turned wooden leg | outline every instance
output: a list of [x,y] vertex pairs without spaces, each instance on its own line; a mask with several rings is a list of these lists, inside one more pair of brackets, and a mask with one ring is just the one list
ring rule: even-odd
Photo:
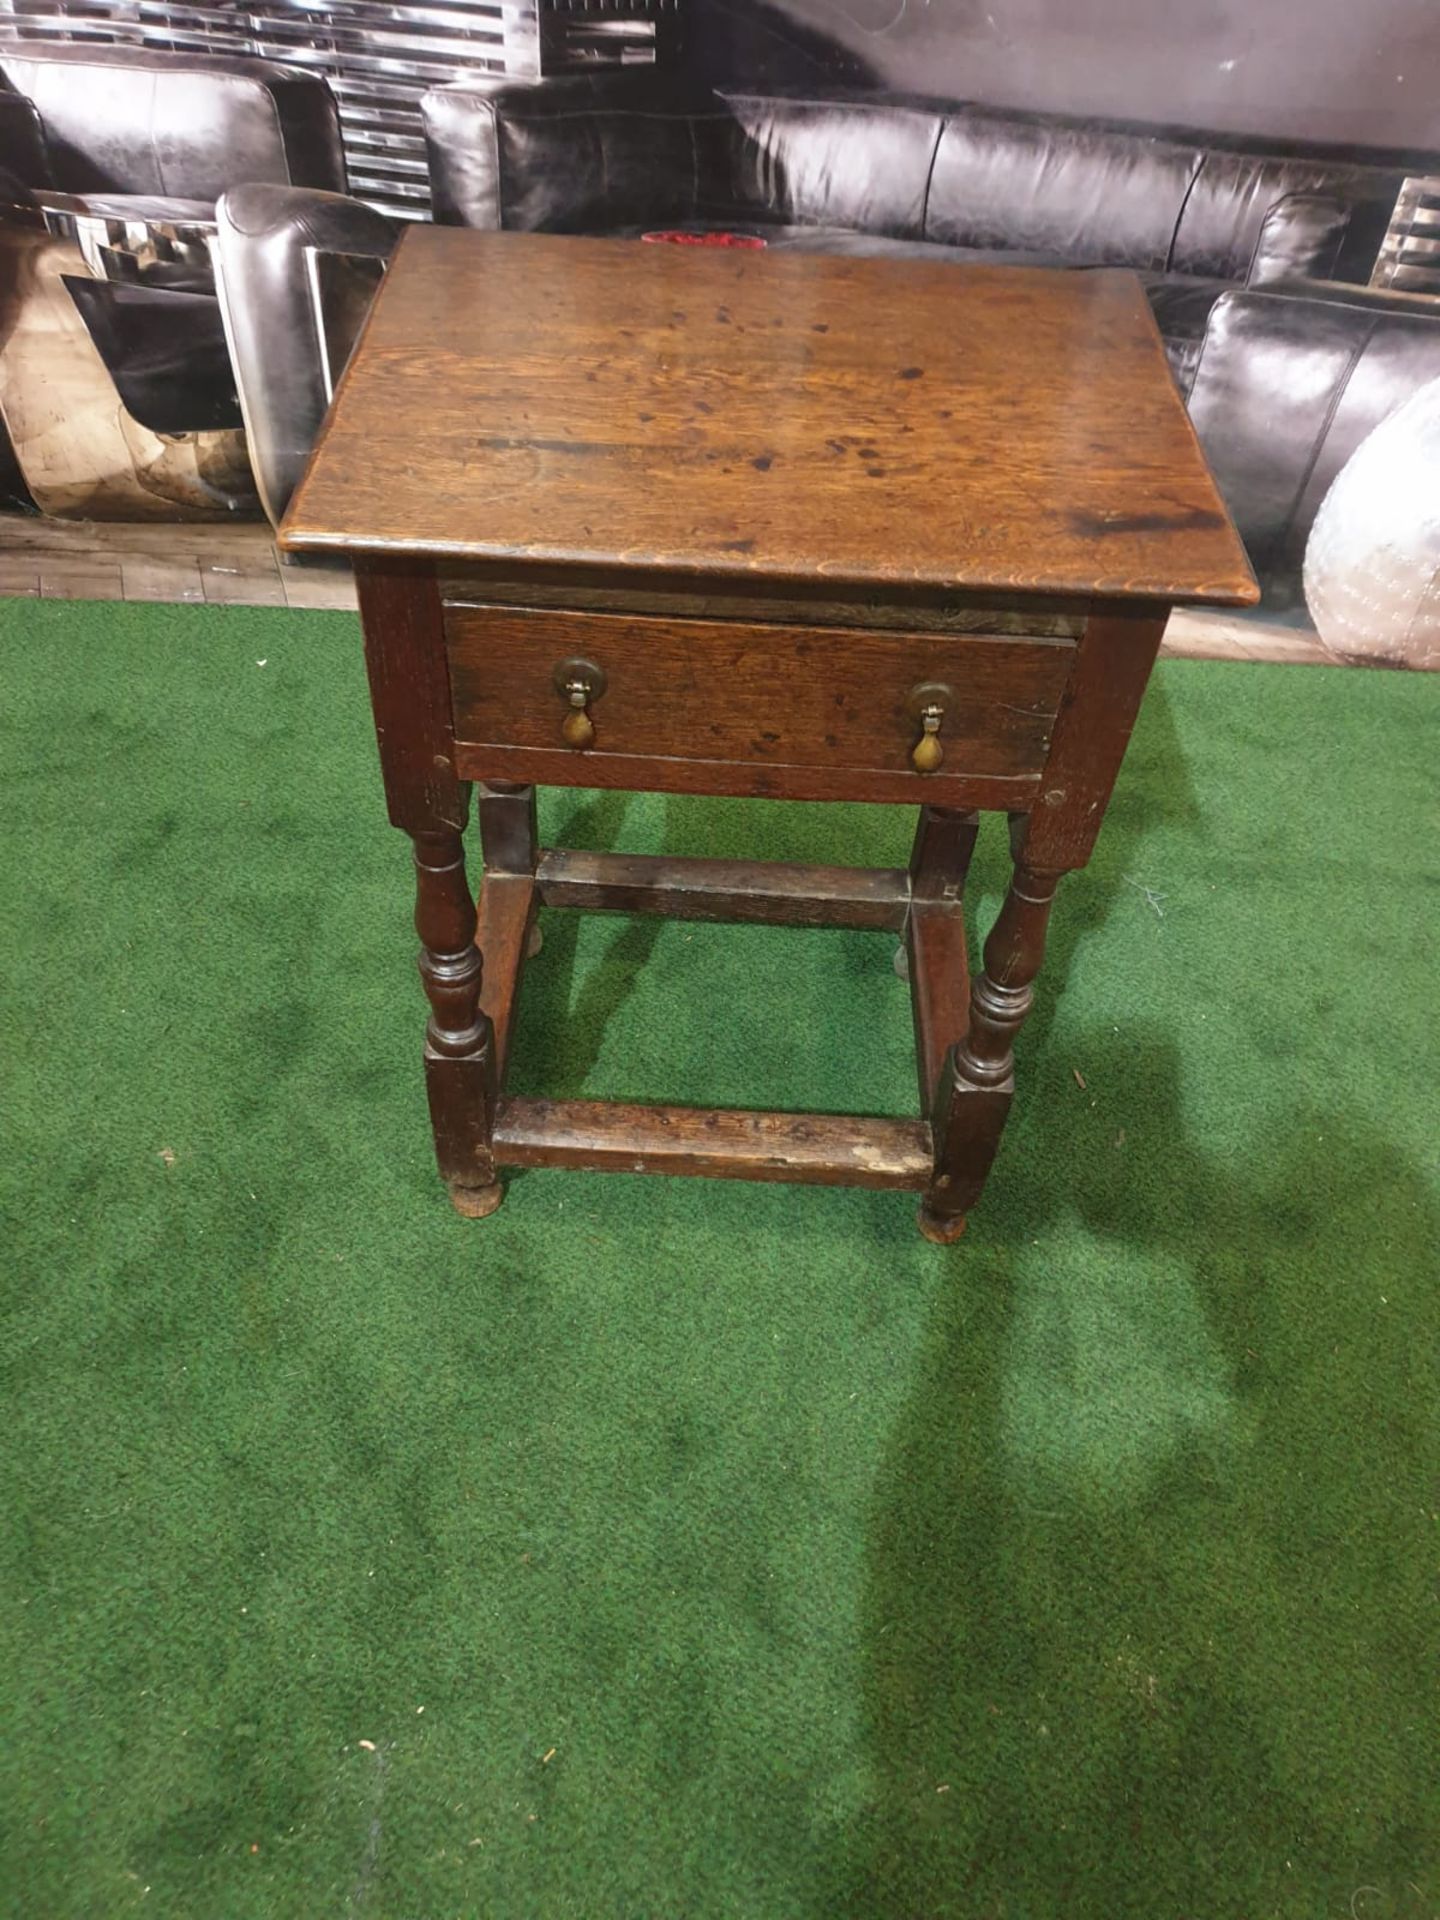
[[465,872],[462,834],[448,828],[412,834],[417,880],[415,922],[421,943],[419,969],[432,1012],[427,1025],[424,1057],[427,1089],[438,1164],[458,1211],[474,1218],[493,1212],[503,1197],[491,1156],[495,1076],[492,1023],[479,1007],[483,958],[474,943],[477,917]]
[[978,814],[926,807],[921,810],[910,865],[910,905],[901,952],[906,964],[896,968],[910,983],[921,1113],[930,1112],[943,1063],[951,1045],[965,1033],[968,1016],[969,978],[962,896],[979,827]]
[[927,1238],[944,1243],[958,1238],[989,1173],[1013,1097],[1013,1043],[1033,1001],[1033,983],[1043,958],[1048,920],[1060,874],[1017,863],[1007,896],[984,947],[984,969],[972,982],[968,1032],[948,1053],[939,1076],[932,1116],[935,1136],[935,1174],[920,1211],[920,1230]]
[[466,880],[462,837],[469,816],[470,785],[457,777],[442,601],[433,563],[402,558],[356,557],[355,570],[377,739],[389,817],[413,842],[416,872],[415,924],[421,943],[419,968],[431,1009],[423,1055],[437,1160],[458,1211],[474,1216],[493,1211],[503,1196],[495,1178],[491,1147],[497,1076],[493,1024],[480,1005],[482,961],[475,944],[477,910]]

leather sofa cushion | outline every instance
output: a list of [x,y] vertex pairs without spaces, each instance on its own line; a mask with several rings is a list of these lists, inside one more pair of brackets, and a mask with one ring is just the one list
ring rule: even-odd
[[345,174],[334,99],[322,78],[266,61],[159,52],[130,47],[16,41],[0,45],[0,73],[11,88],[32,100],[43,125],[54,187],[72,193],[113,191],[214,202],[229,185],[245,181],[285,182],[344,190]]
[[1020,115],[966,108],[947,118],[935,158],[925,229],[926,238],[975,247],[1014,247],[1048,253],[1067,260],[1159,270],[1166,267],[1176,223],[1203,157],[1198,149],[1162,139]]
[[554,232],[605,232],[635,223],[639,211],[648,226],[680,225],[733,212],[728,200],[741,133],[732,112],[710,92],[692,106],[681,95],[660,95],[642,69],[632,85],[629,75],[605,75],[599,85],[586,75],[534,83],[472,84],[430,91],[422,100],[435,216],[439,223]]
[[1326,493],[1357,448],[1401,400],[1440,374],[1440,327],[1434,313],[1419,303],[1392,302],[1368,289],[1296,287],[1287,299],[1283,288],[1276,289],[1289,313],[1302,306],[1309,312],[1323,307],[1346,315],[1354,345],[1353,359],[1330,407],[1323,440],[1310,467],[1297,504],[1296,522],[1302,536],[1287,553],[1287,561],[1299,565],[1303,541]]
[[1440,328],[1431,312],[1411,310],[1357,288],[1330,298],[1272,290],[1227,292],[1216,302],[1190,395],[1190,413],[1228,507],[1243,531],[1253,564],[1268,575],[1290,578],[1298,571],[1308,531],[1323,496],[1349,456],[1397,401],[1440,373]]
[[1245,278],[1248,284],[1257,285],[1298,274],[1324,278],[1335,270],[1351,221],[1351,204],[1328,193],[1288,193],[1269,207],[1262,221]]
[[849,101],[824,102],[732,94],[726,98],[743,137],[736,143],[733,191],[736,206],[763,209],[779,221],[919,240],[925,237],[925,209],[932,165],[944,122],[942,110]]
[[817,226],[760,227],[755,229],[765,237],[770,248],[781,251],[836,253],[853,257],[905,258],[964,265],[1064,266],[1070,264],[1053,255],[1010,248],[973,248]]
[[1145,273],[1140,276],[1167,351],[1172,371],[1183,395],[1189,396],[1214,306],[1223,294],[1231,290],[1233,283],[1219,279],[1202,279],[1189,276]]
[[1170,263],[1172,270],[1193,275],[1259,281],[1295,276],[1367,279],[1404,176],[1402,170],[1252,154],[1211,147],[1180,215]]

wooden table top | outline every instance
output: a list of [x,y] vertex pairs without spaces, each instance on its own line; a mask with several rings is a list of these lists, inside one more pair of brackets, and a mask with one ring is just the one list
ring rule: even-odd
[[1054,271],[682,246],[418,226],[405,233],[279,537],[287,548],[432,555],[615,575],[820,586],[900,600],[913,588],[1247,605],[1259,597],[1244,552],[1204,463],[1138,280],[1127,271]]

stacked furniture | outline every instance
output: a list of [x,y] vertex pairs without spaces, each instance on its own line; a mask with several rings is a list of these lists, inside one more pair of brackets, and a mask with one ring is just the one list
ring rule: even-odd
[[[498,229],[633,235],[658,228],[750,227],[775,248],[1134,270],[1141,276],[1189,410],[1273,607],[1296,598],[1306,537],[1328,486],[1374,426],[1440,370],[1440,310],[1433,301],[1365,284],[1384,267],[1386,227],[1434,158],[1281,152],[1225,138],[1010,112],[968,103],[716,94],[651,67],[599,67],[558,79],[483,78],[425,94],[426,193],[440,222]],[[341,117],[319,74],[252,59],[40,40],[0,42],[0,174],[4,174],[7,322],[0,344],[0,410],[32,497],[48,513],[177,518],[284,508],[400,226],[396,186],[365,176],[381,205],[347,196]],[[548,3],[535,17],[590,21],[590,39],[620,47],[633,8]],[[408,131],[381,128],[376,145],[416,165]]]
[[114,47],[13,42],[0,45],[0,245],[4,250],[5,324],[0,334],[0,411],[29,494],[44,511],[62,516],[179,519],[254,510],[255,497],[210,262],[215,202],[238,180],[343,192],[346,180],[334,102],[323,80],[268,63]]
[[672,67],[678,57],[681,0],[446,0],[442,8],[378,5],[372,0],[251,0],[243,7],[198,6],[164,0],[100,0],[0,0],[0,29],[34,41],[42,37],[202,55],[233,61],[262,58],[324,79],[337,100],[347,165],[354,192],[378,209],[403,218],[425,218],[430,212],[429,185],[419,108],[424,92],[478,75],[538,77],[611,65]]
[[[1326,486],[1373,425],[1440,368],[1440,309],[1366,287],[1412,156],[1366,163],[1322,153],[1271,152],[1225,139],[1002,111],[972,104],[795,99],[686,90],[654,73],[619,71],[537,83],[479,83],[431,92],[423,103],[435,213],[440,222],[496,229],[608,234],[730,226],[761,232],[772,247],[997,263],[1129,268],[1141,275],[1181,390],[1272,605],[1296,596],[1306,533]],[[313,381],[308,414],[264,389],[260,374],[287,323],[254,310],[245,263],[266,224],[257,196],[229,195],[219,225],[231,313],[246,310],[256,347],[239,374],[262,470],[277,449],[263,493],[278,515],[318,425]],[[290,285],[294,302],[311,298],[334,212],[271,196],[267,286]]]
[[1440,297],[1440,177],[1411,177],[1403,183],[1372,277],[1372,285]]

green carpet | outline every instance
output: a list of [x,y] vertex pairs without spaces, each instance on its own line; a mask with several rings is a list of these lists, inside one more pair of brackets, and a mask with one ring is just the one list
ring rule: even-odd
[[[1438,1910],[1436,1236],[1437,677],[1173,663],[1158,674],[1093,867],[1063,885],[1040,1004],[1023,1038],[1019,1104],[988,1195],[956,1249],[925,1245],[904,1195],[533,1172],[485,1224],[457,1219],[434,1176],[423,1101],[407,846],[385,823],[354,623],[342,615],[5,603],[0,611],[3,754],[3,1613],[0,1617],[0,1912],[25,1920],[621,1915],[1012,1920],[1420,1920]],[[908,1003],[887,937],[550,916],[526,994],[513,1083],[560,1093],[906,1112],[913,1097]],[[546,837],[581,845],[900,862],[911,822],[897,810],[549,794]],[[985,923],[999,901],[1004,835],[988,822],[971,900]]]

